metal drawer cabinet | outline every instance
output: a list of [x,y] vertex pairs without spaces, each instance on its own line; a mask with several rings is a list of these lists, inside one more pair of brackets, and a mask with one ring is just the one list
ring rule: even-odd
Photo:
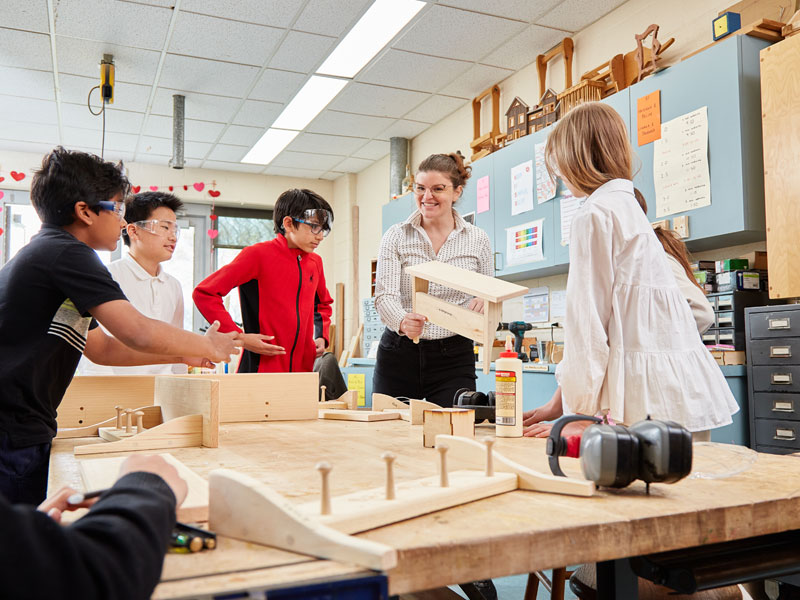
[[800,422],[794,421],[771,419],[756,419],[755,429],[756,441],[756,445],[767,445],[800,450],[800,440],[798,436],[800,433]]
[[795,337],[800,336],[800,305],[788,305],[781,307],[772,307],[767,311],[758,311],[748,310],[749,339],[759,339],[777,337]]
[[763,445],[756,445],[755,450],[759,452],[775,454],[784,454],[782,455],[791,454],[797,452],[797,448],[785,448],[773,446]]
[[752,378],[751,385],[754,392],[800,392],[800,365],[776,365],[772,366],[752,366]]
[[800,364],[800,337],[796,338],[784,338],[753,340],[750,342],[748,359],[751,360],[753,365],[795,365]]
[[782,393],[753,393],[753,401],[751,406],[756,419],[774,419],[800,421],[800,394]]

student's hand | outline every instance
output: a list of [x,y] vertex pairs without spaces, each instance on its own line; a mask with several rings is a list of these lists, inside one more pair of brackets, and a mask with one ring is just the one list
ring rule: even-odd
[[210,342],[211,350],[208,354],[208,359],[213,362],[229,362],[232,355],[239,354],[242,342],[236,338],[240,335],[237,331],[226,333],[222,333],[218,332],[220,325],[219,321],[214,321],[205,333],[205,338]]
[[326,344],[324,338],[315,338],[316,354],[316,358],[321,357],[324,353],[326,348]]
[[413,339],[419,337],[422,333],[426,319],[428,318],[422,315],[414,313],[407,313],[401,322],[400,327],[400,332]]
[[469,310],[480,313],[483,313],[484,307],[484,300],[477,298],[472,298],[469,303],[468,308]]
[[119,473],[120,478],[128,473],[137,472],[149,472],[160,476],[172,490],[176,498],[177,503],[176,506],[180,506],[185,499],[188,493],[188,486],[185,480],[179,476],[177,469],[160,456],[156,455],[148,455],[136,454],[129,457],[122,463]]
[[98,500],[98,498],[91,498],[79,504],[68,504],[67,499],[72,495],[78,493],[76,489],[66,486],[60,489],[57,493],[47,498],[43,503],[38,506],[38,510],[47,514],[57,523],[61,523],[61,519],[63,511],[70,511],[82,508],[88,508]]
[[273,340],[274,336],[258,334],[253,334],[239,333],[236,338],[243,343],[243,347],[247,350],[259,354],[269,356],[281,355],[286,354],[284,347],[267,343],[269,340]]
[[181,362],[189,367],[214,368],[216,367],[216,364],[207,358],[193,357],[182,357]]
[[529,426],[523,426],[523,436],[527,437],[548,438],[553,425],[552,423],[536,423]]

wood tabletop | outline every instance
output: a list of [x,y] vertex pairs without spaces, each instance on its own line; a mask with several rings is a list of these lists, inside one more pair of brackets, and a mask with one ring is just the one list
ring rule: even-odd
[[[358,534],[364,538],[388,544],[398,550],[398,566],[388,573],[391,595],[474,580],[511,575],[584,562],[594,562],[737,539],[800,528],[800,458],[752,453],[744,448],[719,444],[695,445],[695,471],[701,475],[670,485],[654,484],[648,497],[641,481],[621,490],[600,490],[596,496],[587,498],[522,491],[515,491]],[[384,463],[380,456],[386,449],[395,453],[394,475],[397,482],[436,475],[436,450],[422,447],[422,428],[403,421],[368,422],[312,421],[221,425],[219,448],[184,448],[171,453],[202,476],[221,466],[251,475],[297,503],[316,499],[321,484],[314,464],[324,459],[331,464],[330,483],[333,496],[384,485]],[[359,568],[223,538],[217,550],[191,555],[168,555],[156,598],[178,598],[195,584],[234,585],[238,581],[265,580],[277,584],[305,574],[343,576],[364,571]],[[55,440],[51,460],[51,491],[64,484],[83,489],[72,447],[88,440]],[[543,440],[498,438],[494,450],[522,464],[549,474]],[[567,475],[579,476],[578,460],[561,459]],[[493,427],[477,426],[476,436],[493,434]]]

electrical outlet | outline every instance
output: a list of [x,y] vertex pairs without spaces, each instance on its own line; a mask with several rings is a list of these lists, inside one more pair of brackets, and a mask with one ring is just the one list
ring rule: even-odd
[[683,216],[675,217],[673,220],[673,229],[681,239],[687,239],[689,236],[689,225],[688,214]]
[[654,229],[656,228],[660,228],[664,230],[669,230],[670,228],[670,223],[669,219],[664,219],[659,221],[653,222],[651,224]]

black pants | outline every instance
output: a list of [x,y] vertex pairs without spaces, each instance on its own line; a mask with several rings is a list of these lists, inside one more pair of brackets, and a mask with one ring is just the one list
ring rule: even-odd
[[47,490],[51,442],[28,447],[14,448],[4,434],[0,434],[0,493],[10,502],[37,505],[45,500]]
[[327,352],[315,360],[313,371],[319,373],[319,386],[326,386],[325,395],[324,399],[320,396],[321,401],[338,399],[343,394],[348,391],[347,387],[337,361],[333,353]]
[[461,336],[454,336],[439,340],[420,340],[418,345],[405,336],[401,336],[387,328],[383,334],[379,344],[373,380],[373,392],[426,400],[447,408],[452,406],[455,392],[461,388],[475,390],[476,383],[475,358],[472,341]]

